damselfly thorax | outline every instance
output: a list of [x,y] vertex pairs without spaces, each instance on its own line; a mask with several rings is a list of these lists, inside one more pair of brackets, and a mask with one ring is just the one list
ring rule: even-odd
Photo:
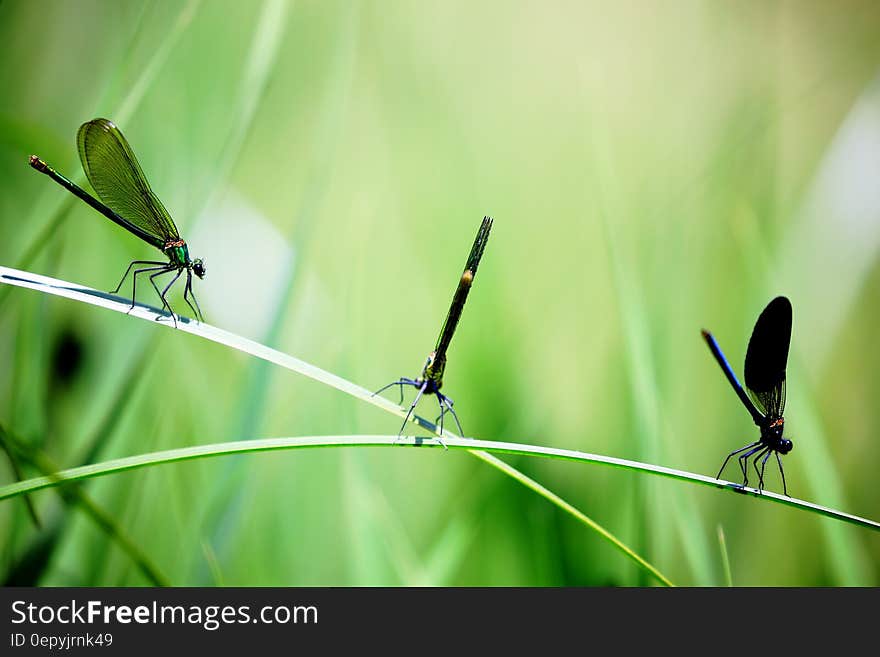
[[446,358],[445,354],[438,355],[437,351],[432,351],[429,355],[425,366],[422,373],[421,380],[428,383],[424,392],[431,394],[441,389],[443,376],[446,364]]
[[764,426],[761,427],[761,443],[765,445],[769,448],[784,455],[790,452],[792,448],[792,441],[784,438],[784,417],[779,417],[774,419]]
[[168,257],[171,264],[178,267],[184,267],[191,266],[191,261],[186,243],[182,238],[175,240],[170,240],[165,243],[162,250]]
[[205,272],[204,267],[204,262],[200,259],[191,260],[186,242],[181,238],[176,240],[168,240],[165,244],[162,250],[169,259],[169,264],[178,269],[185,268],[194,272],[199,278],[203,278]]

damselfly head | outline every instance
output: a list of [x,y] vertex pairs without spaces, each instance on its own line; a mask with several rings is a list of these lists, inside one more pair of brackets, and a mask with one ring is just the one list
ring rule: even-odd
[[789,439],[782,439],[779,444],[777,451],[783,455],[789,453],[793,447],[793,442]]
[[193,272],[201,279],[203,279],[206,273],[206,268],[202,259],[195,259],[192,266]]

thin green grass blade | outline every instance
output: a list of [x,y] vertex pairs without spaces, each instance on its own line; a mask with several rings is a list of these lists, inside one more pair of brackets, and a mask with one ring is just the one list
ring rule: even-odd
[[[342,91],[349,88],[354,56],[348,49],[354,50],[357,11],[353,11],[340,38],[341,42],[346,45],[337,62],[335,79],[321,115],[323,119],[316,132],[316,163],[307,188],[308,192],[295,213],[294,229],[299,234],[288,237],[299,246],[296,257],[291,256],[284,268],[282,291],[274,307],[270,324],[262,339],[265,344],[275,344],[283,331],[285,318],[291,305],[299,298],[299,287],[306,276],[298,275],[302,268],[302,254],[306,253],[314,227],[318,223],[314,216],[316,206],[325,197],[333,167],[333,155],[341,136],[341,108],[347,107]],[[262,94],[270,78],[283,34],[279,26],[283,25],[288,11],[288,4],[273,2],[265,4],[252,41],[251,60],[247,67],[248,77],[242,82],[240,94],[242,98],[241,124],[235,135],[229,138],[223,159],[227,164],[227,176],[239,152],[249,129],[256,109],[252,98],[255,93]],[[259,433],[273,373],[267,361],[256,361],[250,368],[238,407],[239,418],[234,424],[232,439]],[[209,512],[210,516],[223,515],[230,519],[238,512],[237,507],[229,505],[221,493]],[[223,190],[222,186],[218,185],[215,194]],[[226,474],[227,478],[236,474],[231,471]]]
[[[295,371],[380,407],[401,417],[407,416],[405,410],[389,401],[359,386],[286,354],[209,325],[196,323],[186,318],[179,318],[178,329],[195,334],[229,346]],[[162,315],[154,308],[137,303],[132,310],[129,301],[113,295],[88,288],[80,287],[55,279],[38,276],[0,266],[0,282],[37,290],[137,316],[145,319],[158,320]],[[534,482],[532,488],[582,521],[589,519],[588,526],[600,527],[573,507],[548,491],[545,496],[539,484]],[[435,433],[437,427],[414,414],[411,420]],[[517,471],[508,465],[478,456],[509,474]],[[519,473],[522,484],[533,481]],[[603,528],[600,534],[606,538],[613,536]],[[447,431],[443,433],[447,440],[454,435]],[[612,543],[623,545],[616,537]],[[627,556],[636,554],[627,548]],[[660,580],[665,583],[670,581],[664,577]],[[656,570],[651,565],[652,575]],[[638,556],[640,562],[646,562]]]
[[[244,61],[243,71],[238,84],[235,106],[231,110],[235,119],[231,121],[216,167],[212,167],[213,186],[202,201],[202,209],[194,214],[201,217],[227,189],[227,184],[253,125],[257,111],[265,96],[265,92],[272,77],[283,40],[289,7],[287,0],[266,0],[261,7],[257,21],[250,38],[248,54]],[[241,500],[233,494],[242,489],[244,472],[237,464],[229,463],[214,490],[203,503],[206,508],[201,515],[206,526],[214,528],[208,539],[213,548],[223,556],[226,549],[225,541],[231,535],[223,529],[233,524],[242,513]],[[252,369],[239,403],[240,419],[233,428],[234,437],[259,433],[259,422],[268,387],[268,375],[265,371],[265,363],[256,363]],[[280,318],[283,312],[283,304],[279,304],[268,335],[263,336],[269,343],[274,341],[276,331],[280,332]]]
[[453,577],[465,560],[468,549],[473,542],[477,534],[477,528],[474,522],[469,518],[464,518],[459,515],[453,515],[442,532],[434,542],[425,559],[429,582],[437,586],[450,586]]
[[117,390],[108,406],[107,411],[94,433],[84,447],[81,455],[77,460],[82,464],[87,464],[96,460],[110,441],[123,417],[128,403],[142,382],[152,363],[156,341],[153,337],[140,344],[132,345],[132,352],[141,351],[131,361],[121,378]]
[[[507,448],[495,450],[504,453],[525,453],[599,463],[636,470],[724,489],[795,507],[880,531],[880,523],[801,500],[742,487],[737,484],[667,468],[608,457],[550,448],[503,443]],[[209,325],[197,323],[187,318],[180,318],[177,330],[196,335],[231,347],[297,372],[402,417],[406,417],[406,410],[366,389],[301,360],[242,337]],[[130,301],[110,294],[58,280],[0,266],[0,282],[63,297],[154,321],[164,316],[157,309],[138,303],[129,311]],[[27,492],[32,486],[24,481],[0,488],[0,499]],[[442,437],[459,445],[472,445],[464,449],[486,449],[486,441],[475,441],[459,438],[447,430]],[[437,428],[431,423],[413,414],[411,421],[433,432]],[[253,448],[261,441],[248,441],[238,444],[241,448],[233,451],[260,451]],[[443,445],[439,440],[412,439],[413,444]],[[376,444],[362,438],[358,437],[355,444]],[[134,462],[123,469],[140,466]],[[53,485],[51,480],[38,487]],[[167,321],[162,326],[173,328]],[[319,443],[327,439],[315,439]],[[205,447],[187,448],[198,450]],[[495,446],[502,443],[488,443]]]
[[[406,410],[384,398],[368,390],[301,360],[242,337],[212,326],[181,317],[178,321],[177,330],[196,335],[239,350],[299,373],[402,417],[406,417]],[[66,282],[0,266],[0,282],[36,290],[128,314],[140,318],[154,321],[164,317],[156,308],[137,303],[132,309],[130,300],[89,288],[77,286]],[[437,432],[437,426],[413,414],[410,420],[432,432]],[[575,515],[580,519],[587,517],[565,502],[559,506],[570,513],[577,511]],[[443,432],[443,437],[448,440],[456,437],[449,430]],[[561,498],[544,496],[555,503],[562,502]],[[520,474],[522,483],[526,483],[527,477]],[[162,325],[170,328],[174,327],[166,321]],[[507,472],[515,470],[504,464]]]
[[[807,388],[802,384],[789,386],[790,406],[798,409],[796,438],[810,492],[819,493],[833,506],[845,505],[846,498],[845,489],[829,449],[830,437],[825,431],[812,403],[808,402],[809,397],[803,391]],[[827,566],[834,574],[837,584],[845,586],[859,586],[870,580],[871,560],[863,546],[851,535],[832,525],[822,527],[829,554]]]
[[722,526],[719,524],[717,528],[717,533],[725,584],[728,587],[732,587],[733,583],[728,551],[724,532]]
[[0,487],[0,500],[8,499],[30,492],[59,485],[68,481],[77,481],[162,464],[226,455],[292,449],[342,447],[421,447],[468,451],[484,461],[510,474],[514,469],[506,464],[494,463],[491,454],[512,454],[596,464],[649,474],[724,490],[736,494],[796,508],[880,532],[880,522],[846,513],[810,502],[767,491],[761,491],[732,482],[661,466],[572,450],[509,442],[491,441],[445,436],[442,443],[438,437],[430,438],[424,437],[351,435],[347,436],[319,436],[259,439],[193,446],[126,457],[60,471],[52,475],[33,478]]
[[[24,479],[19,461],[15,451],[11,445],[7,444],[6,433],[1,424],[0,427],[0,446],[8,458],[14,476],[16,480],[20,481]],[[36,529],[41,529],[41,523],[34,504],[30,496],[25,496],[24,501],[25,505],[34,525]]]
[[[750,222],[739,247],[753,259],[752,274],[758,289],[765,289],[768,297],[777,291],[766,289],[765,281],[778,281],[793,299],[810,297],[813,303],[796,311],[793,330],[799,336],[790,356],[788,365],[816,374],[827,360],[833,342],[839,335],[855,290],[861,290],[876,256],[876,248],[866,248],[878,241],[874,223],[863,218],[859,220],[859,248],[848,249],[843,259],[838,261],[839,251],[828,247],[836,244],[852,229],[841,230],[853,218],[846,215],[848,210],[836,203],[817,212],[807,204],[809,216],[787,227],[785,241],[768,240],[757,221]],[[787,407],[791,417],[789,423],[806,477],[806,485],[813,494],[821,493],[831,506],[840,507],[846,504],[846,488],[829,446],[832,440],[819,416],[807,376],[787,380]],[[834,583],[845,586],[857,586],[870,579],[871,561],[868,551],[851,536],[833,524],[823,526],[822,531],[827,547],[827,568],[833,573]],[[810,253],[818,244],[829,254],[832,264],[817,268],[809,260],[795,257],[794,253]],[[822,193],[821,180],[828,172],[822,172],[806,199]],[[809,326],[811,330],[798,332],[798,326]],[[833,216],[837,219],[829,225],[827,216]],[[849,175],[848,180],[858,181],[858,177]],[[823,321],[816,321],[817,313],[822,315]],[[833,152],[826,159],[833,159]]]
[[[607,143],[602,131],[591,133],[591,152],[603,160],[592,174],[603,182],[593,194],[608,256],[625,346],[624,350],[635,424],[637,458],[650,462],[664,461],[663,420],[656,364],[656,358],[647,327],[651,325],[646,313],[642,283],[638,277],[639,267],[630,258],[631,249],[621,248],[620,244],[626,242],[626,236],[619,233],[625,228],[608,220],[612,216],[625,216],[634,209],[628,206],[632,199],[615,174],[620,168],[617,163],[604,161],[613,156],[616,150]],[[651,553],[667,556],[673,551],[673,531],[677,532],[686,561],[697,582],[711,582],[710,550],[701,527],[699,515],[691,499],[678,497],[676,491],[658,489],[648,482],[638,484],[637,497],[650,512],[641,516],[643,541],[652,548]]]
[[363,454],[351,453],[345,461],[344,481],[347,490],[346,503],[350,510],[354,549],[358,555],[356,570],[359,585],[377,585],[393,577],[395,581],[416,586],[432,586],[421,556],[400,522],[383,492],[368,479],[362,459]]
[[225,581],[219,563],[219,561],[216,554],[208,541],[203,539],[201,543],[204,556],[209,568],[213,582],[215,587],[221,587],[225,586]]
[[[64,201],[46,226],[26,249],[16,265],[20,269],[26,269],[30,268],[49,243],[60,227],[66,220],[77,201],[74,196],[70,195]],[[11,288],[4,288],[0,293],[0,309],[9,295]]]
[[[120,124],[125,125],[134,113],[179,40],[186,31],[197,13],[202,0],[189,0],[182,8],[175,21],[166,32],[160,42],[155,45],[150,58],[146,65],[141,69],[141,73],[113,114],[114,121]],[[126,70],[131,68],[131,62],[124,62],[120,68]]]
[[[106,511],[77,485],[63,485],[59,492],[66,505],[81,509],[106,535],[122,549],[151,584],[155,586],[169,586],[170,582],[153,562],[127,534],[111,514]],[[0,436],[10,450],[15,450],[48,478],[60,483],[57,478],[58,467],[40,450],[27,447],[8,434],[1,426]],[[46,547],[51,550],[63,532],[64,526],[56,526],[57,534]]]
[[[670,580],[663,575],[652,565],[646,561],[630,548],[603,527],[548,489],[491,454],[486,450],[470,450],[472,454],[505,473],[574,516],[578,520],[592,529],[638,565],[656,578],[666,586],[674,586]],[[489,442],[487,441],[472,441],[476,442]]]
[[220,158],[211,169],[216,183],[202,202],[202,211],[194,214],[201,214],[214,203],[216,197],[224,192],[226,183],[246,141],[252,127],[256,113],[265,95],[265,91],[271,79],[283,39],[289,5],[288,0],[264,0],[258,20],[251,38],[249,51],[244,63],[244,69],[237,94],[237,107],[231,110],[235,117],[220,154]]

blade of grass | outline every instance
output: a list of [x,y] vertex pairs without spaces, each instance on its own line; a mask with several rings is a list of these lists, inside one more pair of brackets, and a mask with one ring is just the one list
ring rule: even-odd
[[[231,454],[313,447],[393,446],[398,445],[444,447],[439,439],[401,438],[394,436],[349,436],[325,439],[318,437],[251,440],[169,450],[108,461],[98,464],[75,468],[5,486],[0,488],[0,500],[27,492],[106,475],[161,464]],[[457,444],[447,443],[450,448],[465,449],[480,459],[513,478],[561,508],[592,529],[667,586],[672,586],[671,581],[607,530],[545,487],[487,452],[491,450],[503,453],[534,453],[517,445],[465,439],[455,439]],[[546,457],[550,452],[540,453]]]
[[[366,389],[301,360],[229,332],[185,318],[180,318],[177,329],[223,344],[297,372],[402,417],[406,417],[407,411],[386,399],[375,395]],[[156,309],[142,304],[137,304],[130,310],[130,301],[107,293],[58,280],[0,266],[0,282],[71,299],[149,320],[157,320],[165,316]],[[575,453],[581,455],[573,460],[585,460],[638,470],[726,489],[793,506],[831,517],[874,529],[880,529],[880,524],[839,511],[804,501],[746,488],[733,483],[653,465],[641,464],[616,458],[592,455],[586,459],[582,453]],[[413,415],[411,421],[435,433],[438,427],[420,417]],[[0,499],[19,493],[15,486],[25,482],[1,488]],[[442,435],[448,440],[463,441],[447,430]],[[536,454],[554,448],[526,447]],[[173,328],[166,320],[164,327]],[[556,450],[560,455],[566,450]],[[516,446],[519,451],[524,446]],[[250,444],[256,441],[245,441]]]
[[[565,510],[611,543],[643,569],[655,577],[666,586],[673,586],[672,582],[663,575],[655,568],[607,530],[554,493],[548,489],[501,460],[484,450],[470,450],[472,454],[518,481],[561,508]],[[487,441],[472,441],[476,442],[489,442]]]
[[[170,582],[133,540],[129,537],[112,516],[95,502],[78,486],[65,484],[60,488],[59,493],[67,506],[77,507],[84,511],[100,529],[125,552],[149,582],[155,586],[169,586]],[[53,479],[57,478],[58,467],[40,450],[28,447],[18,441],[0,425],[0,436],[3,442],[38,469],[46,477]],[[39,542],[48,551],[47,558],[54,549],[58,539],[64,530],[65,518],[61,524],[55,525],[46,539]],[[65,482],[56,481],[60,484]]]
[[717,534],[718,538],[725,583],[726,587],[732,587],[733,585],[731,570],[725,536],[722,526],[719,524],[717,528]]
[[[803,500],[768,491],[760,491],[737,483],[657,465],[572,450],[519,443],[483,440],[445,436],[442,444],[438,438],[385,435],[374,436],[352,435],[348,436],[318,436],[258,439],[192,446],[126,457],[69,469],[0,487],[0,500],[8,499],[30,492],[56,486],[68,481],[77,481],[150,466],[224,455],[292,449],[358,447],[425,447],[467,451],[484,461],[511,475],[515,470],[510,466],[494,458],[490,454],[512,454],[597,464],[694,483],[807,511],[880,532],[880,522],[846,513]],[[526,476],[519,472],[517,478],[525,484]],[[428,421],[422,420],[425,425],[432,426]]]
[[[54,216],[26,250],[20,259],[17,265],[20,269],[25,269],[29,268],[48,245],[52,237],[56,234],[60,227],[66,220],[74,206],[76,198],[72,196],[66,199],[56,212]],[[11,290],[10,288],[6,288],[0,291],[0,308],[3,305]]]
[[[594,165],[590,173],[591,191],[584,200],[587,207],[593,207],[599,222],[606,250],[624,344],[624,354],[635,428],[637,456],[642,459],[658,463],[666,453],[668,442],[663,439],[669,432],[663,412],[664,402],[659,393],[663,386],[658,383],[657,352],[645,327],[651,324],[646,301],[643,271],[632,245],[639,243],[626,233],[626,222],[614,222],[610,218],[636,215],[654,209],[634,207],[634,197],[628,190],[632,181],[622,182],[618,172],[623,170],[617,158],[618,150],[609,136],[614,130],[603,130],[600,123],[598,128],[584,133],[585,151]],[[672,532],[678,533],[679,543],[684,551],[684,559],[697,581],[708,582],[711,577],[711,552],[698,511],[690,498],[678,496],[676,492],[638,483],[635,495],[651,513],[641,515],[642,540],[652,545],[654,554],[666,555],[672,551]],[[659,521],[671,516],[673,522]]]
[[[141,69],[141,73],[124,98],[114,113],[114,121],[123,126],[133,114],[150,87],[175,46],[194,18],[198,10],[202,0],[190,0],[182,8],[175,21],[165,33],[159,43],[154,43],[150,60]],[[120,70],[131,68],[131,62],[126,61],[120,66]]]
[[[606,204],[627,198],[613,173],[620,167],[603,163],[595,173],[608,179],[605,185],[593,191],[609,261],[623,334],[629,386],[637,437],[638,458],[652,462],[661,461],[664,451],[660,390],[655,362],[656,358],[646,326],[650,325],[643,299],[642,285],[638,278],[636,264],[627,260],[630,250],[620,248],[619,230],[607,217],[628,214],[628,208],[619,212],[607,212]],[[640,484],[638,494],[642,504],[652,510],[643,521],[643,543],[653,546],[652,553],[669,554],[671,549],[670,527],[676,528],[688,564],[697,581],[709,582],[711,575],[709,546],[700,527],[699,515],[691,499],[675,497],[675,491],[659,490],[652,486]],[[614,149],[600,141],[598,134],[593,139],[600,142],[590,151],[594,153],[613,153]],[[673,523],[658,520],[672,514]]]
[[[384,398],[376,395],[368,390],[301,360],[242,337],[212,326],[182,317],[178,319],[177,330],[193,334],[239,350],[299,373],[402,417],[406,417],[406,410]],[[132,309],[130,300],[89,288],[78,286],[63,281],[0,266],[0,282],[44,292],[154,321],[166,317],[155,308],[137,303]],[[410,420],[436,434],[438,427],[413,413]],[[569,513],[576,511],[570,504],[560,505],[561,497],[547,497]],[[442,433],[445,438],[458,438],[447,430]],[[522,484],[532,480],[520,474]],[[505,472],[516,471],[504,463]],[[579,519],[587,517],[578,511],[575,515]],[[173,327],[165,318],[164,326]],[[541,491],[537,488],[533,488],[537,493]],[[479,458],[487,459],[474,453]]]
[[[15,450],[6,442],[6,433],[0,425],[0,445],[7,456],[15,479],[19,481],[23,480],[22,471]],[[32,500],[30,496],[25,496],[23,501],[27,509],[28,513],[37,529],[41,529],[41,523]]]
[[140,353],[131,358],[130,364],[122,376],[121,381],[113,398],[108,405],[106,414],[91,438],[85,445],[82,451],[82,455],[77,459],[81,464],[87,464],[94,461],[109,443],[125,412],[127,403],[132,397],[152,364],[152,358],[156,342],[155,339],[148,339],[141,344],[132,347],[132,351],[139,349]]
[[204,556],[209,568],[212,578],[215,587],[221,587],[225,586],[224,580],[217,556],[210,544],[207,540],[203,539],[201,543]]
[[[262,5],[251,38],[236,96],[238,100],[234,113],[235,118],[231,123],[221,151],[219,161],[212,167],[214,183],[209,192],[202,201],[202,209],[193,214],[201,216],[216,203],[216,199],[226,191],[229,179],[253,126],[255,117],[271,79],[284,40],[289,4],[288,0],[266,0]],[[249,381],[243,398],[250,401],[255,397],[264,398],[266,389],[258,372]],[[261,416],[259,407],[254,413],[244,411],[238,433],[250,433],[256,426],[256,418]],[[281,328],[274,324],[278,322],[279,310],[266,338],[269,342]],[[251,402],[246,400],[244,407],[250,406]],[[219,500],[221,506],[226,504],[226,500]],[[279,298],[279,306],[285,299]]]
[[[176,330],[194,335],[238,350],[310,378],[403,418],[407,416],[407,411],[385,398],[374,394],[369,390],[304,361],[264,345],[205,323],[201,323],[189,318],[179,316]],[[157,325],[170,329],[174,328],[169,316],[155,307],[140,303],[132,304],[129,299],[61,280],[0,266],[0,283],[31,289],[108,309],[134,317],[150,321],[162,320]],[[433,424],[413,414],[409,420],[432,432],[436,429]],[[445,430],[443,436],[456,437],[451,431]]]
[[477,534],[477,526],[468,518],[464,518],[458,515],[453,515],[447,525],[435,541],[425,559],[429,582],[436,586],[451,586],[453,575],[460,569],[461,565],[466,559],[467,551],[473,542]]
[[419,586],[428,586],[432,585],[420,554],[397,517],[384,493],[368,479],[362,459],[363,454],[351,453],[345,461],[345,484],[348,491],[346,498],[351,511],[351,525],[353,537],[353,547],[359,555],[356,566],[358,578],[362,585],[381,584],[389,579],[389,565],[398,583]]
[[[234,348],[306,376],[403,418],[407,417],[407,410],[367,389],[294,357],[219,328],[179,316],[176,330],[168,320],[168,315],[153,307],[137,302],[132,309],[130,300],[97,290],[56,279],[0,266],[0,282],[82,302],[152,321],[164,319],[159,326],[188,333]],[[756,489],[744,488],[738,484],[669,468],[609,457],[553,448],[525,445],[535,455],[555,454],[559,457],[583,460],[643,471],[743,493],[801,508],[815,511],[828,516],[850,521],[875,529],[880,529],[880,524],[839,511],[794,498],[786,497],[766,491],[759,493]],[[433,423],[413,414],[410,421],[425,429],[440,435]],[[464,441],[446,428],[442,434],[444,440]],[[509,453],[525,453],[522,446],[511,443],[502,443],[518,447]]]
[[[743,234],[740,249],[754,261],[750,274],[757,289],[765,289],[767,299],[778,290],[766,289],[766,281],[782,281],[791,298],[819,297],[823,300],[803,308],[807,313],[806,326],[822,325],[821,329],[806,332],[809,340],[807,349],[799,342],[790,355],[789,365],[805,372],[816,372],[828,350],[831,341],[839,336],[828,328],[840,331],[842,324],[834,318],[847,316],[846,309],[837,310],[838,304],[825,305],[822,293],[825,286],[816,285],[810,265],[804,266],[803,259],[795,258],[782,243],[775,249],[762,231],[759,222],[753,220]],[[787,384],[787,407],[792,417],[790,424],[796,433],[799,455],[806,477],[806,485],[814,493],[820,491],[829,504],[838,507],[846,505],[846,487],[830,450],[831,438],[820,419],[809,377],[791,377]],[[871,571],[871,560],[865,548],[833,524],[822,527],[827,547],[828,568],[833,572],[836,585],[857,586],[868,578]],[[838,267],[833,263],[819,269],[823,272],[835,271],[833,288],[839,299],[849,295],[848,290],[862,289],[864,268]],[[799,236],[816,228],[816,222],[805,228],[797,223],[789,229],[796,244],[805,245]],[[808,238],[816,244],[835,244],[837,240],[831,239],[823,232],[820,236],[812,235]],[[812,320],[810,308],[820,308],[829,321],[820,323]],[[838,216],[840,208],[833,207],[821,213],[821,217]],[[865,243],[877,240],[863,231],[859,234]],[[805,325],[798,310],[798,325]],[[802,268],[796,272],[791,265],[797,263]],[[800,253],[810,252],[806,247]]]
[[[313,216],[319,203],[325,198],[334,160],[333,155],[343,132],[340,127],[342,111],[347,105],[344,95],[349,87],[356,48],[357,8],[349,15],[339,39],[343,46],[338,54],[332,83],[320,114],[323,118],[316,131],[316,156],[306,193],[295,212],[296,218],[292,225],[297,234],[288,236],[288,241],[299,247],[285,265],[279,292],[271,321],[262,339],[263,344],[275,344],[282,333],[289,308],[299,297],[299,289],[306,277],[298,275],[303,269],[303,254],[307,253],[316,222]],[[251,47],[251,60],[246,69],[246,77],[241,86],[241,116],[239,129],[227,142],[223,159],[226,179],[252,125],[257,106],[255,99],[261,97],[270,79],[281,43],[288,5],[274,1],[264,4]],[[259,434],[274,371],[266,361],[258,360],[250,367],[238,406],[238,419],[233,422],[232,439]],[[244,475],[231,465],[224,475],[224,485],[214,496],[205,515],[207,526],[230,526],[236,523],[241,512],[239,501],[229,501],[229,481]],[[222,553],[225,548],[221,535],[215,532],[212,538],[213,545]],[[223,188],[218,183],[215,195]]]
[[[134,350],[140,349],[140,355],[133,358],[132,363],[122,378],[123,382],[110,404],[101,423],[91,439],[87,441],[83,455],[73,460],[81,464],[87,464],[95,461],[112,436],[123,414],[132,393],[143,380],[138,374],[146,371],[150,363],[147,357],[151,352],[151,346],[155,341],[156,334],[149,338],[139,347],[133,347]],[[50,565],[55,551],[64,541],[70,525],[66,517],[52,521],[32,543],[28,557],[20,564],[22,571],[28,574],[18,582],[22,585],[33,585],[42,575],[42,571]],[[31,454],[33,448],[18,437],[10,436],[19,450]],[[62,495],[62,501],[69,506],[77,500]],[[6,445],[5,438],[7,434],[0,424],[0,440]],[[111,518],[113,514],[106,510],[99,509],[104,517]],[[168,582],[160,577],[154,580],[154,585]],[[124,534],[120,533],[108,535],[112,540]],[[42,471],[49,475],[58,467]],[[10,449],[9,453],[14,455],[17,449]],[[33,462],[34,457],[30,454],[28,461]],[[123,544],[123,552],[127,551]]]

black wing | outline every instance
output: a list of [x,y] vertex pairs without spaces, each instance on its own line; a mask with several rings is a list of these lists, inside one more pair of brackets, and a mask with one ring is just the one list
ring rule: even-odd
[[755,402],[765,415],[774,418],[782,417],[785,404],[785,387],[787,359],[789,350],[792,324],[792,308],[790,302],[786,297],[781,296],[772,300],[762,312],[757,321],[748,345],[744,369],[745,383]]
[[99,118],[83,124],[77,133],[77,143],[82,165],[90,183],[101,200],[116,213],[152,236],[160,249],[168,240],[179,240],[179,235],[176,226],[164,206],[152,191],[127,141],[117,127],[110,120]]

